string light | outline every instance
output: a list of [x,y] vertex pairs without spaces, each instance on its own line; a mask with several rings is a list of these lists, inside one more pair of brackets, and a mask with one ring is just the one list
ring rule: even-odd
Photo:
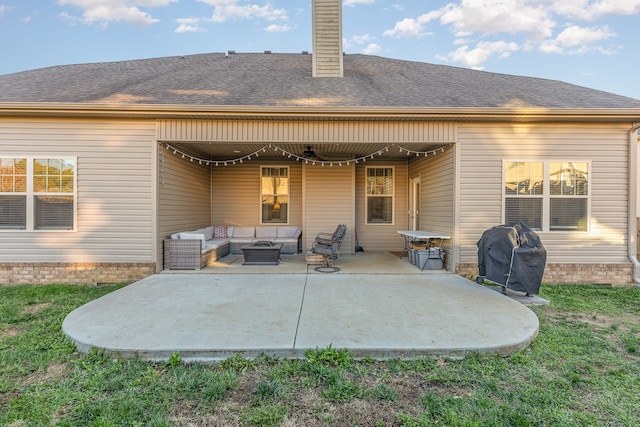
[[[331,168],[335,163],[332,161],[324,161],[307,158],[285,150],[280,147],[271,145],[265,146],[247,155],[231,159],[214,161],[209,159],[205,159],[190,155],[169,144],[165,143],[165,148],[172,151],[176,155],[180,155],[182,159],[188,158],[190,162],[197,161],[200,165],[204,164],[208,165],[213,164],[216,166],[222,165],[226,166],[230,163],[234,165],[238,162],[243,164],[244,160],[251,160],[252,157],[259,158],[260,153],[266,153],[266,149],[270,149],[277,153],[281,151],[282,157],[293,158],[297,161],[303,160],[306,164],[316,165],[317,162],[324,166],[327,162]],[[396,146],[393,144],[377,151],[360,157],[349,159],[345,159],[334,162],[341,166],[344,162],[348,167],[353,161],[356,165],[360,161],[365,162],[369,159],[374,159],[376,155],[381,156],[388,152],[391,147]],[[424,151],[418,151],[409,149],[402,147],[398,147],[400,153],[405,152],[407,156],[414,155],[418,157],[422,156],[426,157],[435,155],[439,152],[443,153],[446,147],[454,144],[449,144],[432,150]]]
[[261,151],[265,152],[267,147],[264,147],[250,154],[233,159],[221,160],[217,161],[213,161],[209,159],[200,158],[196,156],[193,156],[174,147],[169,144],[165,144],[166,150],[172,150],[173,154],[180,155],[182,159],[188,158],[190,162],[198,161],[199,164],[206,164],[207,166],[210,164],[215,164],[216,167],[222,164],[226,167],[228,163],[236,164],[236,162],[243,163],[244,160],[251,160],[252,157],[259,157],[259,152]]
[[399,147],[399,150],[402,154],[402,152],[406,152],[406,155],[409,156],[413,154],[417,157],[422,156],[427,157],[430,155],[434,155],[438,154],[438,152],[444,153],[445,149],[445,147],[453,145],[454,144],[448,144],[444,146],[441,146],[433,150],[423,151],[417,151],[408,149],[403,147]]

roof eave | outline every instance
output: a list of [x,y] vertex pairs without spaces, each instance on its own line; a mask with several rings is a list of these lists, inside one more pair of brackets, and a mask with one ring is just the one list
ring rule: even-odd
[[275,118],[304,120],[323,119],[346,120],[419,120],[442,121],[470,121],[545,122],[552,121],[575,122],[640,122],[640,108],[551,108],[529,107],[446,107],[442,108],[390,107],[340,107],[306,106],[241,106],[142,104],[48,103],[0,103],[0,117],[113,118],[146,119],[269,119]]

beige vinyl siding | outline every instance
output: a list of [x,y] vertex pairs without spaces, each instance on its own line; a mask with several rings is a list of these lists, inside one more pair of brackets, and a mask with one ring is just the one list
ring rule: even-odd
[[12,120],[0,120],[0,157],[28,156],[33,157],[77,157],[77,223],[75,232],[45,231],[0,231],[0,262],[154,262],[155,192],[155,126],[154,122],[102,120]]
[[188,141],[197,142],[220,141],[238,143],[242,142],[253,143],[307,143],[316,144],[361,142],[362,143],[420,143],[424,142],[443,143],[455,142],[456,134],[456,124],[449,122],[426,122],[404,121],[384,122],[321,120],[277,120],[235,120],[231,121],[219,120],[204,121],[196,120],[164,120],[158,122],[158,140],[184,142]]
[[347,228],[346,236],[341,249],[342,253],[353,253],[354,249],[353,232],[355,200],[355,165],[335,167],[303,165],[303,205],[305,222],[303,228],[304,248],[310,248],[316,235],[321,232],[333,233],[338,224],[345,224]]
[[547,263],[619,263],[628,262],[626,241],[628,202],[627,166],[628,148],[627,127],[622,125],[592,124],[569,125],[461,124],[458,129],[460,144],[460,216],[459,220],[460,244],[460,262],[472,263],[477,261],[477,242],[485,230],[502,222],[503,187],[502,176],[503,160],[591,161],[590,187],[591,209],[590,232],[540,232],[539,234],[548,254]]
[[241,164],[222,166],[211,166],[212,220],[212,225],[257,226],[261,223],[260,172],[261,166],[289,166],[290,178],[289,211],[289,225],[302,226],[302,180],[301,173],[302,167],[300,163],[280,163],[273,161],[265,161],[254,160]]
[[416,158],[411,161],[409,167],[409,178],[420,178],[420,202],[419,229],[440,234],[449,235],[451,239],[443,241],[443,248],[447,254],[446,259],[448,269],[453,272],[457,256],[455,245],[455,198],[456,192],[455,181],[455,146],[448,146],[443,153],[438,151],[436,155],[423,158]]
[[[404,242],[402,238],[396,231],[408,229],[408,165],[405,159],[396,161],[369,161],[365,163],[359,163],[356,170],[356,192],[357,196],[356,209],[357,236],[359,245],[368,251],[399,251],[403,249]],[[394,224],[367,224],[366,187],[366,166],[373,167],[394,167]]]
[[211,225],[211,200],[209,167],[174,154],[172,150],[167,150],[163,144],[159,144],[158,201],[158,231],[159,265],[162,261],[162,250],[163,240],[176,232],[193,230]]

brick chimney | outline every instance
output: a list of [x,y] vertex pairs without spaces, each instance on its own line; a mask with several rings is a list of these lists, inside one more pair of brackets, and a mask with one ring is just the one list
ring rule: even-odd
[[313,77],[343,77],[342,25],[342,0],[312,0],[313,40]]

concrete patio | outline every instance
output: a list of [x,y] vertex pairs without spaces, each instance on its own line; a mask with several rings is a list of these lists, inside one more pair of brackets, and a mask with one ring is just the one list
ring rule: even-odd
[[512,298],[447,271],[420,270],[395,254],[380,252],[341,256],[336,263],[342,270],[336,273],[320,273],[307,265],[302,255],[284,256],[278,266],[242,266],[242,256],[231,255],[200,271],[170,271],[151,276],[82,306],[68,315],[62,326],[64,332],[76,342],[80,351],[87,351],[92,347],[101,348],[118,357],[165,360],[176,351],[187,361],[220,360],[237,354],[254,358],[262,353],[285,358],[303,358],[306,350],[325,347],[346,348],[356,357],[403,358],[426,355],[442,357],[462,358],[471,353],[507,354],[526,347],[537,335],[539,324],[534,312],[513,298],[519,298],[528,303],[545,303],[543,299],[512,294]]

